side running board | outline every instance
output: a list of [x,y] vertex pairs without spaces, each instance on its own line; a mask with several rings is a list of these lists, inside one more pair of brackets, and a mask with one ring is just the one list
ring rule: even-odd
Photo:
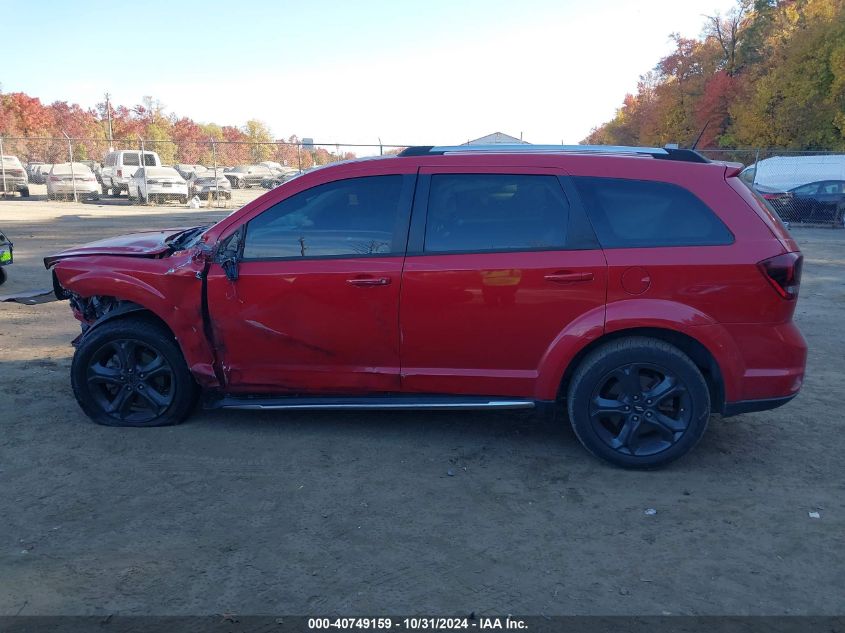
[[501,410],[534,409],[536,403],[532,400],[515,398],[464,396],[395,395],[348,397],[289,397],[267,396],[233,396],[229,395],[206,400],[204,406],[208,409],[274,410],[445,410],[474,410],[497,409]]

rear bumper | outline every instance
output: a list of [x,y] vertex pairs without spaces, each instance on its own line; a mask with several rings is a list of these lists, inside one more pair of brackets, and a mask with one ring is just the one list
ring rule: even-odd
[[[803,383],[807,353],[807,345],[804,337],[793,322],[768,325],[760,324],[724,324],[725,328],[734,340],[745,368],[739,378],[738,388],[729,392],[730,401],[725,405],[726,409],[734,403],[776,401],[793,397],[797,394]],[[750,410],[761,410],[772,407],[769,406]]]
[[783,397],[754,400],[750,400],[728,403],[725,404],[722,412],[722,417],[729,417],[746,413],[764,411],[774,409],[784,405],[791,401],[798,393],[792,395]]

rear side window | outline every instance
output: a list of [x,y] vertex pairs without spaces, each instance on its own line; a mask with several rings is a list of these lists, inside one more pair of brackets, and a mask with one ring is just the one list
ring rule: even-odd
[[593,225],[600,243],[605,248],[625,248],[724,245],[733,243],[733,235],[716,214],[696,196],[686,189],[677,185],[663,182],[591,177],[574,177],[573,180]]
[[569,206],[558,179],[554,176],[540,175],[478,174],[438,174],[431,177],[424,247],[425,252],[463,252],[558,249],[565,248]]
[[134,154],[127,153],[123,155],[123,165],[128,166],[139,166],[139,154]]

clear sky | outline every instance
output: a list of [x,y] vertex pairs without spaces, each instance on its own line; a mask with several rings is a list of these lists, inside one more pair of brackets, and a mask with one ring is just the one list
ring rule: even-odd
[[46,101],[65,100],[92,107],[108,89],[117,103],[131,105],[152,94],[171,112],[205,122],[242,125],[249,117],[264,120],[277,137],[293,134],[321,141],[371,143],[424,144],[459,143],[498,130],[537,143],[577,143],[596,125],[610,118],[626,93],[635,90],[638,78],[671,49],[669,33],[699,36],[705,15],[728,10],[736,0],[310,0],[220,1],[216,0],[64,1],[0,0],[3,23],[0,44],[6,53],[0,80],[4,92],[23,91]]

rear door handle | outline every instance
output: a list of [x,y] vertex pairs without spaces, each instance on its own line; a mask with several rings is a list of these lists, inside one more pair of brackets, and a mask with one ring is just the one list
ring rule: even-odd
[[570,283],[588,281],[592,280],[594,276],[592,272],[559,272],[555,273],[544,275],[545,280],[556,283]]
[[369,277],[357,278],[347,279],[347,283],[354,286],[364,287],[367,286],[380,286],[389,285],[392,280],[388,277],[381,277],[377,278]]

